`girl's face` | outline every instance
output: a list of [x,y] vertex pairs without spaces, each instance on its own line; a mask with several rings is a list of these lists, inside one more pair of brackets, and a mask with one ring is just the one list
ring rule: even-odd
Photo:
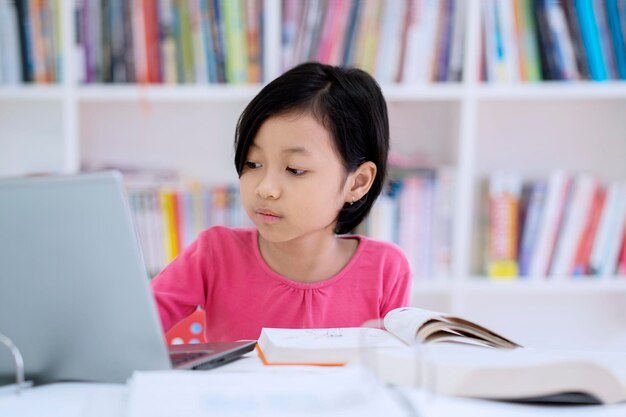
[[335,149],[329,132],[311,116],[307,114],[300,115],[288,114],[269,118],[261,126],[249,150],[244,168],[240,177],[240,191],[243,204],[248,215],[252,220],[265,240],[276,243],[289,241],[302,237],[311,236],[320,232],[332,235],[338,213],[345,203],[350,200],[345,173],[339,156]]

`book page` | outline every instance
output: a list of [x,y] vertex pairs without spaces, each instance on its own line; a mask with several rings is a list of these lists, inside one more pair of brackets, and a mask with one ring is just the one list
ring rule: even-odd
[[363,348],[383,348],[403,346],[402,342],[385,330],[373,328],[339,328],[317,329],[285,329],[263,328],[257,345],[263,354],[262,360],[268,364],[293,364],[297,363],[320,364],[342,364],[352,361],[362,353]]
[[403,307],[391,311],[385,316],[384,321],[385,328],[391,333],[408,345],[414,344],[417,339],[418,330],[427,322],[434,319],[441,320],[441,313],[429,310],[421,309],[413,307]]
[[332,349],[349,349],[358,348],[364,343],[371,347],[384,347],[399,346],[398,341],[386,332],[380,329],[364,328],[339,328],[317,329],[282,329],[264,328],[263,332],[275,347],[294,349],[319,350]]
[[518,344],[480,325],[461,318],[450,316],[434,311],[410,307],[405,307],[391,310],[384,319],[385,328],[408,345],[418,342],[424,343],[429,342],[445,341],[464,342],[470,344],[494,347],[513,348],[520,347]]

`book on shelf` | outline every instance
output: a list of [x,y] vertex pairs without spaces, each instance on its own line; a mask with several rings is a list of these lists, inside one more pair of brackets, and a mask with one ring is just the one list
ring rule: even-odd
[[422,167],[411,164],[403,168],[390,164],[390,178],[383,192],[374,204],[370,213],[361,225],[357,228],[356,232],[378,239],[392,242],[400,246],[406,255],[416,279],[442,279],[450,276],[452,260],[452,229],[456,171],[452,166]]
[[287,329],[263,328],[258,341],[257,349],[264,364],[269,365],[305,364],[310,365],[342,365],[352,361],[358,360],[364,349],[375,348],[401,348],[417,344],[446,342],[507,349],[520,348],[518,344],[482,326],[462,318],[448,315],[434,311],[410,307],[395,309],[386,314],[383,320],[385,329],[368,327],[315,329]]
[[626,221],[626,182],[611,182],[607,190],[605,207],[599,220],[598,228],[596,238],[590,255],[589,264],[592,273],[602,276],[609,276],[614,274],[618,260],[620,248],[623,241]]
[[78,2],[76,14],[78,30],[74,55],[83,68],[79,71],[79,81],[90,83],[123,83],[127,82],[150,83],[258,83],[262,81],[263,37],[263,3],[256,0],[204,0],[186,1],[176,0],[129,2],[111,0],[106,2]]
[[607,352],[548,350],[533,348],[509,349],[484,349],[479,347],[455,344],[424,345],[421,349],[402,348],[398,349],[380,349],[369,352],[370,357],[364,357],[364,363],[383,381],[394,385],[417,386],[440,394],[487,399],[522,402],[588,404],[612,404],[626,401],[626,355],[622,352]]
[[[203,184],[196,181],[181,180],[176,172],[165,170],[138,170],[122,168],[129,205],[148,272],[150,276],[155,276],[184,249],[193,242],[201,231],[215,225],[222,225],[232,227],[247,227],[252,225],[241,204],[237,186],[226,184]],[[84,167],[89,170],[97,167]]]
[[62,80],[61,67],[61,22],[60,18],[62,5],[60,0],[46,1],[0,1],[0,84],[8,84],[33,83],[42,84],[57,83]]
[[564,209],[563,224],[559,231],[554,251],[554,256],[550,268],[550,275],[563,276],[571,274],[572,267],[576,253],[576,245],[581,239],[585,224],[585,220],[589,215],[591,206],[597,185],[593,177],[587,174],[581,174],[574,178],[566,205]]
[[[626,182],[615,180],[604,186],[593,175],[582,173],[573,175],[562,171],[552,173],[548,181],[536,180],[524,184],[517,211],[507,211],[502,202],[498,205],[494,201],[494,192],[486,204],[490,209],[489,222],[491,226],[487,231],[487,245],[485,249],[488,260],[499,260],[494,254],[493,243],[499,238],[513,245],[516,239],[505,240],[506,232],[514,229],[506,225],[516,224],[514,220],[509,221],[503,213],[516,217],[519,225],[518,248],[512,259],[517,259],[520,277],[535,277],[614,276],[620,272],[623,242],[626,237]],[[486,268],[489,276],[497,276],[488,263]],[[492,178],[491,187],[495,187],[496,178]],[[501,213],[496,212],[499,206]]]
[[565,0],[557,2],[548,0],[487,0],[482,3],[484,80],[496,82],[504,82],[550,80],[588,80],[601,81],[609,79],[626,79],[626,51],[623,46],[626,35],[626,5],[620,0],[593,1],[579,0]]
[[537,240],[539,231],[539,227],[547,186],[546,182],[540,181],[535,181],[525,186],[526,190],[520,206],[520,211],[524,214],[521,218],[520,231],[520,239],[518,247],[518,264],[520,276],[528,276],[530,272],[530,262],[532,258],[532,252]]
[[519,175],[510,173],[496,173],[489,178],[489,224],[488,229],[487,270],[489,276],[495,278],[509,278],[518,276],[518,264],[517,259],[519,236],[519,211],[518,207],[521,196],[522,182]]
[[365,0],[332,0],[328,1],[310,0],[285,0],[283,4],[282,37],[282,61],[284,71],[302,62],[313,60],[333,65],[352,66],[366,70],[383,83],[402,83],[411,84],[448,81],[457,82],[461,80],[464,49],[464,38],[466,7],[464,0],[430,0],[417,2]]

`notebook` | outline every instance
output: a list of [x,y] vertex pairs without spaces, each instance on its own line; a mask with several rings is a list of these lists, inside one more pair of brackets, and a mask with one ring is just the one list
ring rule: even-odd
[[[21,351],[27,378],[39,383],[69,380],[123,382],[136,370],[205,369],[233,360],[254,348],[255,341],[177,346],[169,354],[158,316],[124,190],[121,175],[113,171],[69,176],[36,177],[0,180],[0,332],[9,337]],[[0,344],[0,383],[12,383],[15,379],[15,364],[10,351]]]

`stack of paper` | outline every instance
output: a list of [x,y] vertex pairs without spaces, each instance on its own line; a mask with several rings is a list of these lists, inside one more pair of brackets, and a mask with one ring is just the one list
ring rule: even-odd
[[292,417],[313,415],[336,416],[361,416],[405,415],[406,411],[388,389],[374,378],[366,369],[358,366],[347,366],[334,368],[300,367],[267,369],[259,372],[224,373],[179,371],[175,372],[136,372],[129,383],[128,417],[213,416],[288,416]]

